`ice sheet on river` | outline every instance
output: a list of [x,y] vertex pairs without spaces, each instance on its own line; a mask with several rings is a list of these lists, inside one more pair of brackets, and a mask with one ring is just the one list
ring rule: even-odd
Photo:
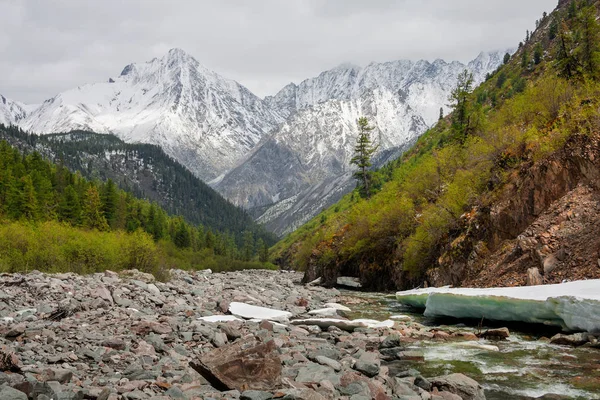
[[438,288],[418,289],[396,293],[396,298],[400,303],[423,309],[426,316],[486,319],[502,321],[517,321],[561,326],[567,329],[594,332],[600,332],[600,280],[587,280],[550,285],[502,288]]

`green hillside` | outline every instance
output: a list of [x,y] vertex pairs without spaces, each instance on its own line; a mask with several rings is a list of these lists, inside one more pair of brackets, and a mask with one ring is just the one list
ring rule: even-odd
[[87,179],[104,181],[111,179],[119,187],[139,198],[155,202],[172,215],[180,215],[191,224],[200,224],[214,231],[231,234],[239,247],[243,244],[245,231],[250,231],[255,238],[260,239],[271,245],[276,242],[276,237],[257,224],[244,210],[231,204],[214,190],[169,156],[159,146],[137,143],[126,143],[114,135],[80,131],[46,135],[38,135],[27,133],[15,127],[4,127],[0,125],[0,137],[27,154],[36,151],[55,163],[63,165],[73,171],[77,171]]
[[255,239],[251,231],[245,231],[241,246],[237,246],[233,235],[219,232],[200,225],[193,226],[180,217],[171,216],[157,204],[136,198],[131,194],[117,188],[113,181],[89,180],[61,165],[52,164],[36,152],[25,155],[5,141],[0,142],[0,272],[11,272],[33,270],[56,272],[61,271],[90,272],[136,268],[162,276],[169,268],[196,269],[212,268],[217,270],[270,267],[266,262],[266,244],[261,238]]
[[[428,271],[439,266],[441,258],[453,253],[474,251],[461,247],[461,241],[475,225],[470,222],[474,215],[483,226],[493,205],[507,200],[504,189],[528,168],[552,155],[575,136],[597,135],[600,119],[600,28],[597,20],[598,6],[596,1],[562,1],[553,14],[540,16],[536,30],[521,43],[516,53],[478,88],[472,91],[466,74],[454,91],[454,111],[422,136],[411,150],[377,174],[378,178],[386,180],[379,191],[368,200],[355,191],[273,247],[272,256],[280,266],[306,271],[306,280],[322,276],[326,283],[332,284],[339,275],[359,276],[365,285],[379,289],[408,288],[423,284]],[[494,250],[493,233],[487,232],[480,244],[482,253]]]

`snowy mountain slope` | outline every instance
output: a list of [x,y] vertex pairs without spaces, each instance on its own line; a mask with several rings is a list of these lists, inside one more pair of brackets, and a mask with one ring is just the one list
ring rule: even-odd
[[36,134],[82,130],[115,134],[127,142],[158,144],[170,155],[203,180],[208,181],[228,199],[251,210],[279,234],[289,232],[338,199],[352,187],[350,159],[357,134],[355,124],[357,117],[367,116],[376,129],[373,134],[379,147],[378,166],[398,154],[438,119],[440,106],[447,110],[447,97],[459,73],[469,67],[478,83],[501,63],[505,52],[482,53],[467,65],[458,62],[405,60],[370,64],[363,68],[345,64],[297,84],[289,84],[274,96],[260,99],[239,83],[224,78],[200,65],[194,58],[179,49],[172,49],[164,57],[126,66],[118,77],[101,83],[87,84],[59,94],[38,106],[28,106],[0,97],[0,123],[17,125]]
[[26,117],[27,113],[27,106],[18,102],[8,99],[1,95],[0,96],[0,124],[9,125],[16,125]]
[[236,204],[252,209],[257,208],[263,212],[258,219],[279,234],[290,232],[336,201],[353,187],[352,170],[349,163],[357,136],[356,119],[365,115],[376,128],[371,136],[379,146],[380,156],[377,165],[384,163],[390,154],[398,155],[403,147],[411,143],[438,119],[440,107],[447,110],[449,92],[455,86],[458,74],[466,68],[471,70],[477,83],[481,82],[487,73],[497,68],[506,52],[483,53],[467,65],[457,62],[397,61],[382,63],[373,63],[362,69],[351,65],[343,65],[300,83],[288,85],[274,96],[264,99],[270,106],[288,119],[274,133],[263,140],[248,158],[215,184],[216,189]]
[[201,178],[210,180],[233,167],[237,161],[257,144],[263,135],[277,126],[283,119],[259,98],[237,82],[226,79],[200,65],[194,58],[179,49],[171,49],[166,56],[141,64],[131,64],[125,67],[120,76],[103,83],[88,84],[62,93],[46,101],[19,124],[25,129],[38,133],[64,132],[74,130],[88,130],[100,133],[114,133],[126,141],[157,144]]

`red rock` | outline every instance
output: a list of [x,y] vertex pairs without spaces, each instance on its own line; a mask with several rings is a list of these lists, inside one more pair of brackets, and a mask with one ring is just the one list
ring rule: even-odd
[[197,363],[189,364],[214,387],[220,390],[254,390],[273,391],[281,387],[282,371],[281,360],[275,344],[272,340],[266,343],[259,343],[254,337],[239,340],[234,343],[214,350],[202,356]]

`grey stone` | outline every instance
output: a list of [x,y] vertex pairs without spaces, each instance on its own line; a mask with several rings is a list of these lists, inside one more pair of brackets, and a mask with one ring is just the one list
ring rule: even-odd
[[18,390],[12,388],[8,386],[1,386],[0,389],[0,399],[5,400],[28,400],[28,396],[24,393]]
[[243,392],[242,391],[240,398],[242,400],[268,400],[273,398],[273,396],[270,392],[253,390],[248,390]]
[[336,371],[340,371],[342,369],[342,365],[337,361],[324,356],[315,356],[315,361],[322,365],[324,365],[328,366],[332,368]]
[[446,391],[460,396],[464,400],[486,400],[483,388],[474,380],[460,373],[456,373],[448,375],[432,378],[430,379],[432,386],[440,391]]
[[333,373],[332,369],[328,367],[313,363],[309,363],[309,364],[299,369],[298,373],[295,380],[296,382],[305,383],[317,383],[323,380],[329,380],[335,385],[340,384],[340,377]]
[[377,376],[380,370],[380,361],[378,357],[375,353],[365,352],[360,356],[359,360],[355,363],[354,368],[356,370],[371,378]]

